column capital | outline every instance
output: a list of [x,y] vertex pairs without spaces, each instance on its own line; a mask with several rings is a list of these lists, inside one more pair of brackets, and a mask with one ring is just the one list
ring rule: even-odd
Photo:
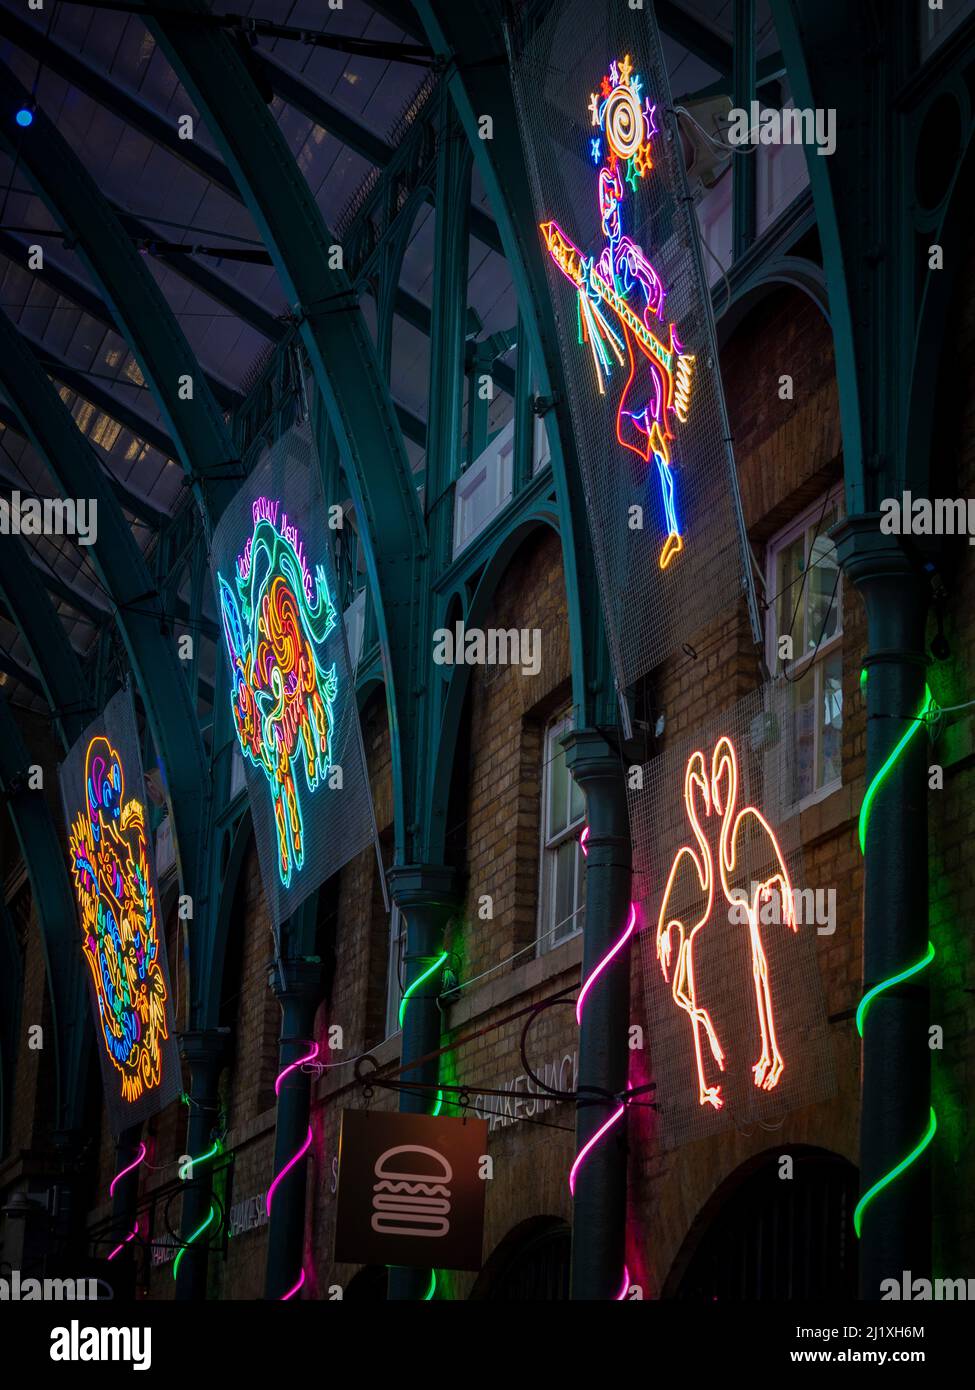
[[845,517],[829,530],[829,534],[837,549],[839,563],[844,571],[858,587],[868,584],[871,580],[902,578],[906,581],[923,585],[924,577],[920,557],[911,554],[900,536],[881,532],[881,513],[877,511]]
[[422,908],[441,908],[448,912],[459,905],[461,894],[461,875],[455,867],[439,864],[414,864],[410,865],[395,865],[387,871],[387,881],[393,898],[400,909],[408,915],[411,909]]
[[619,750],[598,730],[589,728],[571,729],[562,739],[567,765],[574,779],[583,787],[591,780],[623,779]]
[[208,1028],[204,1029],[187,1030],[179,1034],[179,1043],[181,1056],[192,1068],[210,1065],[217,1067],[222,1061],[229,1042],[229,1029]]
[[318,1003],[322,994],[322,963],[319,957],[295,956],[273,961],[268,965],[268,981],[273,992],[280,1000],[297,1000]]

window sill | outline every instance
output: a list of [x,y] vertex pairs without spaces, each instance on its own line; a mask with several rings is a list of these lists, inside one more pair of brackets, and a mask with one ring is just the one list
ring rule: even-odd
[[583,932],[578,933],[551,950],[534,957],[512,970],[499,966],[497,976],[466,996],[463,991],[460,999],[447,1009],[447,1026],[451,1031],[567,972],[577,972],[581,965]]

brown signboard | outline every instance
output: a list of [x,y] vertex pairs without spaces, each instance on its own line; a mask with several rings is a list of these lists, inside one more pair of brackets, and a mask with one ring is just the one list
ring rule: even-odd
[[487,1151],[487,1121],[475,1119],[349,1110],[342,1113],[340,1140],[335,1259],[341,1262],[468,1270],[481,1268],[485,1188],[480,1172],[481,1160]]

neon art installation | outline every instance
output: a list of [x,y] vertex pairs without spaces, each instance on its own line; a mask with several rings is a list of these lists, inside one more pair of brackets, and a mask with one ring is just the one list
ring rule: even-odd
[[278,843],[278,872],[285,889],[304,862],[305,833],[299,788],[299,772],[310,795],[326,781],[332,753],[333,708],[338,686],[335,664],[325,670],[320,649],[337,621],[322,565],[311,572],[300,536],[277,501],[260,496],[252,505],[253,532],[237,561],[233,586],[218,573],[223,624],[232,670],[232,705],[239,743],[245,758],[266,776],[273,804]]
[[[915,735],[939,711],[930,688],[925,684],[925,695],[920,709],[870,782],[861,805],[858,828],[861,853],[865,855],[868,823],[872,807],[879,792]],[[928,1125],[924,1134],[912,1150],[896,1165],[868,1188],[859,1199],[854,1212],[854,1226],[857,1237],[861,1236],[863,1216],[870,1203],[908,1168],[921,1157],[932,1141],[937,1130],[937,1116],[933,1107],[929,1107]],[[930,941],[922,958],[867,989],[857,1009],[856,1022],[859,1035],[863,1038],[868,1010],[878,996],[917,975],[931,964],[935,956],[935,947]],[[868,668],[862,668],[860,678],[861,690],[868,686]]]
[[605,244],[587,256],[554,220],[539,224],[550,258],[577,290],[578,341],[591,352],[598,390],[602,396],[616,372],[620,379],[615,432],[619,444],[656,466],[666,530],[658,565],[665,570],[684,545],[677,514],[670,444],[674,438],[673,421],[688,422],[695,355],[685,352],[674,325],[664,315],[665,285],[642,248],[623,233],[624,184],[634,193],[653,167],[650,138],[658,133],[654,120],[656,107],[643,95],[641,79],[628,56],[613,62],[589,102],[592,131],[588,152],[598,170],[596,193]]
[[[320,1049],[318,1042],[311,1042],[308,1051],[294,1061],[284,1066],[277,1075],[274,1088],[276,1097],[280,1097],[281,1088],[286,1078],[293,1073],[316,1061],[319,1055]],[[266,1195],[266,1208],[270,1216],[273,1195],[279,1184],[290,1170],[310,1148],[313,1140],[312,1130],[309,1125],[305,1141],[299,1150],[274,1177]],[[296,1296],[305,1283],[306,1271],[302,1265],[298,1279],[285,1293],[281,1295],[279,1301],[289,1301]]]
[[[751,805],[736,811],[738,792],[738,762],[732,741],[723,735],[713,749],[710,771],[702,751],[693,751],[686,765],[683,791],[685,810],[696,845],[679,847],[670,868],[659,913],[656,942],[657,955],[664,978],[672,983],[673,1001],[690,1017],[698,1083],[698,1103],[720,1109],[724,1103],[720,1084],[709,1084],[702,1041],[702,1030],[714,1063],[722,1073],[727,1059],[710,1013],[698,1002],[694,958],[696,939],[711,920],[717,889],[711,846],[701,818],[720,817],[717,883],[727,904],[734,905],[747,919],[761,1051],[752,1067],[754,1086],[769,1092],[778,1085],[786,1064],[777,1042],[767,960],[760,930],[760,914],[767,903],[780,903],[782,925],[797,932],[793,891],[783,855],[775,835],[762,813]],[[733,882],[742,835],[748,838],[750,852],[769,870],[763,879],[738,886]],[[682,918],[670,905],[678,896],[681,901],[696,900],[701,905]],[[723,908],[718,921],[734,920]]]
[[[576,1003],[576,1018],[578,1026],[582,1025],[585,1004],[593,987],[607,968],[627,944],[637,928],[637,912],[635,903],[631,903],[626,924],[616,941],[594,966],[583,982]],[[578,1175],[589,1156],[597,1145],[625,1116],[626,1104],[621,1102],[609,1117],[584,1144],[577,1154],[570,1169],[568,1180],[570,1194],[574,1197]],[[629,1269],[625,1265],[620,1289],[614,1296],[614,1301],[626,1300],[630,1285]],[[584,856],[588,857],[589,850],[590,828],[587,824],[580,835],[579,845]]]
[[103,1045],[120,1077],[121,1097],[129,1104],[160,1085],[162,1074],[161,1042],[169,1038],[166,1011],[167,991],[160,960],[159,922],[155,886],[151,876],[144,808],[134,796],[127,799],[121,757],[105,737],[95,736],[87,747],[85,773],[87,807],[76,816],[69,833],[69,852],[72,876],[81,915],[83,946],[94,988]]

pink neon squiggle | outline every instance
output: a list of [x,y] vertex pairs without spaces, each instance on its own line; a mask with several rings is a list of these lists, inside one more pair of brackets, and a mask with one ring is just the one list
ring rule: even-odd
[[628,1267],[624,1265],[624,1271],[622,1284],[619,1293],[614,1297],[614,1301],[624,1301],[629,1291],[630,1283],[630,1273]]
[[590,1138],[578,1153],[570,1169],[569,1180],[570,1193],[574,1196],[577,1175],[582,1165],[593,1148],[614,1125],[618,1122],[625,1112],[625,1105],[621,1103],[618,1108]]
[[590,830],[588,825],[584,827],[578,843],[585,857],[588,857],[588,841]]
[[623,933],[617,941],[597,964],[584,983],[576,1002],[576,1015],[577,1023],[581,1025],[584,1003],[593,985],[598,978],[622,949],[633,934],[636,927],[636,904],[631,902],[629,919]]
[[274,1087],[276,1097],[280,1094],[280,1087],[285,1077],[291,1072],[301,1067],[308,1062],[312,1061],[319,1055],[319,1043],[313,1043],[310,1052],[283,1068],[276,1079]]
[[139,1223],[137,1218],[133,1231],[106,1257],[109,1261],[113,1260],[124,1248],[129,1243],[138,1235],[139,1229]]
[[266,1208],[269,1216],[271,1212],[273,1194],[283,1179],[287,1174],[310,1149],[313,1139],[312,1129],[309,1125],[306,1139],[299,1150],[295,1154],[274,1178],[268,1190],[266,1201]]
[[114,1195],[115,1188],[122,1178],[135,1169],[145,1159],[147,1151],[146,1146],[144,1142],[140,1142],[140,1152],[134,1161],[129,1165],[118,1172],[112,1180],[109,1187],[109,1193],[110,1197]]
[[287,1301],[293,1298],[297,1294],[304,1284],[306,1276],[304,1268],[302,1268],[300,1275],[296,1283],[287,1292],[282,1295],[279,1301]]

